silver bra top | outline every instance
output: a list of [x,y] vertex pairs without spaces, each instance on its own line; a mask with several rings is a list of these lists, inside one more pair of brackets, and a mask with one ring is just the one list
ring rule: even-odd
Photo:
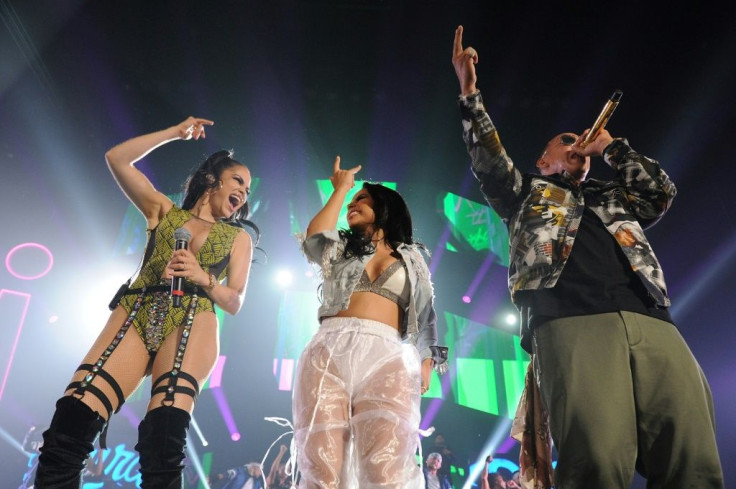
[[402,260],[397,260],[384,270],[381,275],[372,283],[365,269],[364,269],[360,279],[354,288],[353,292],[370,292],[375,293],[390,300],[398,305],[404,310],[408,307],[410,296],[410,285],[405,267]]

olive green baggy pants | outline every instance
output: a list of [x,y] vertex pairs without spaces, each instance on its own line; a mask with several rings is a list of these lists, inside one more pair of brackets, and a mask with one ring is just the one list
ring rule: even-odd
[[699,365],[674,325],[645,315],[621,311],[610,313],[554,319],[536,328],[533,337],[534,368],[542,399],[550,413],[551,434],[558,453],[558,462],[555,472],[556,489],[624,489],[629,487],[636,469],[648,480],[648,488],[670,489],[674,488],[723,489],[723,477],[715,440],[714,413],[710,389]]

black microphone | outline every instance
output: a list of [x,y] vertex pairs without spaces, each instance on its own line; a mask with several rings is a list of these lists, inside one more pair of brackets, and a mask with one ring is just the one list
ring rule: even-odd
[[606,104],[583,141],[581,142],[581,146],[584,147],[595,139],[599,134],[606,124],[616,108],[621,98],[622,94],[622,90],[616,90],[607,102]]
[[[184,294],[183,287],[183,277],[176,276],[172,278],[171,287],[171,295],[174,308],[175,307],[181,307],[181,300]],[[186,228],[179,228],[174,232],[175,246],[175,250],[186,249],[188,248],[188,244],[192,234]]]

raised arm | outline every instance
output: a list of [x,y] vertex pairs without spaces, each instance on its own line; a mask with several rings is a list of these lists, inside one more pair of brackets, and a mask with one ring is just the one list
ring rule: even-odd
[[490,489],[490,485],[488,480],[489,466],[493,458],[491,455],[488,455],[485,460],[484,465],[482,471],[480,475],[480,483],[481,481],[480,489]]
[[478,63],[478,55],[475,49],[471,47],[463,48],[462,44],[463,26],[457,26],[455,33],[452,61],[460,84],[461,91],[461,95],[466,96],[473,94],[477,91],[476,86],[477,77],[474,65]]
[[169,142],[180,139],[184,140],[205,138],[204,125],[213,125],[213,122],[205,119],[190,117],[184,121],[169,128],[133,138],[111,148],[105,155],[108,166],[118,184],[131,202],[141,211],[148,221],[150,227],[155,227],[159,218],[171,208],[172,204],[166,196],[155,189],[148,178],[134,166],[136,162],[158,147]]
[[316,233],[332,230],[336,228],[340,211],[343,205],[348,192],[354,185],[354,175],[361,169],[361,165],[345,170],[340,169],[340,158],[338,155],[334,161],[333,170],[333,175],[330,177],[334,190],[325,205],[315,216],[307,227],[306,238]]
[[275,458],[270,468],[266,481],[268,486],[274,485],[277,481],[277,478],[279,470],[279,466],[288,447],[282,444],[279,449],[279,452]]
[[473,47],[462,48],[463,27],[459,25],[455,33],[452,62],[461,87],[461,95],[458,101],[462,116],[463,136],[468,152],[471,157],[471,168],[480,185],[481,190],[488,202],[505,221],[515,212],[522,192],[522,174],[514,165],[501,143],[498,133],[485,108],[480,92],[476,86],[477,79],[475,66],[478,62],[478,53]]

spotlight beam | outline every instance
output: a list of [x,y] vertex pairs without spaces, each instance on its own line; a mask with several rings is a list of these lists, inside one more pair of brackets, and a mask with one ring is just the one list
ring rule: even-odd
[[227,427],[233,441],[238,441],[240,438],[240,434],[226,398],[224,390],[220,387],[210,389],[221,412],[224,421]]
[[494,432],[491,433],[479,455],[479,457],[473,467],[472,471],[469,472],[468,477],[461,489],[471,489],[473,483],[480,473],[484,465],[485,458],[490,454],[493,454],[501,442],[508,437],[512,422],[511,420],[505,419],[499,423]]
[[191,424],[200,440],[201,444],[204,446],[208,446],[208,442],[204,436],[194,416],[192,414],[191,419]]
[[[198,455],[192,443],[188,443],[186,448],[189,459],[191,460],[196,471],[199,477],[199,484],[206,489],[211,489],[211,488],[208,482],[208,476],[209,475],[205,474]],[[194,418],[191,419],[194,421]]]
[[32,456],[23,449],[21,443],[19,442],[11,435],[0,426],[0,438],[4,439],[11,446],[29,458]]

